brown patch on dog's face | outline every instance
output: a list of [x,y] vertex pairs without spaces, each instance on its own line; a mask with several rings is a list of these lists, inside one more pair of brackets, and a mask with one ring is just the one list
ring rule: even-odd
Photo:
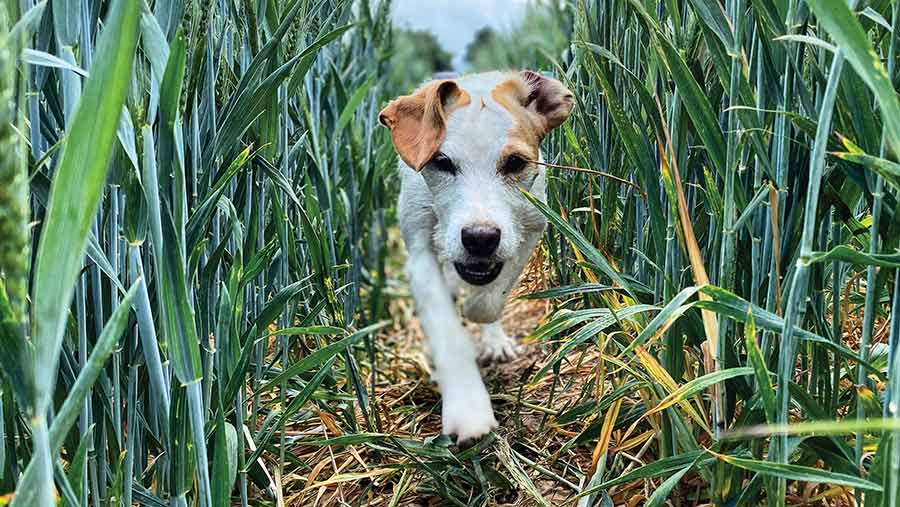
[[539,156],[539,145],[544,136],[567,119],[574,105],[574,95],[558,80],[545,77],[531,71],[523,71],[498,84],[491,92],[493,99],[513,116],[514,125],[509,132],[509,139],[501,154],[498,164],[502,166],[510,155],[517,154],[531,160],[537,160]]
[[402,96],[390,102],[379,114],[379,122],[390,129],[393,143],[398,154],[404,162],[416,171],[420,171],[436,153],[444,139],[446,132],[447,119],[453,111],[470,103],[470,95],[450,79],[431,82],[411,95]]
[[512,115],[514,122],[514,126],[511,130],[509,144],[519,144],[536,155],[537,148],[543,136],[543,128],[539,118],[532,112],[527,110],[524,106],[531,92],[524,80],[517,76],[500,83],[492,90],[491,94],[494,100]]

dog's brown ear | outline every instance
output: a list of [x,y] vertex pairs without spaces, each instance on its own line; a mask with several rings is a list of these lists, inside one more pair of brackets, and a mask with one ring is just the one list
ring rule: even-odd
[[566,120],[574,107],[574,95],[558,80],[544,76],[532,71],[523,71],[513,75],[509,79],[497,85],[491,93],[494,99],[518,118],[523,127],[539,141],[548,133]]
[[469,103],[471,97],[452,80],[433,81],[411,95],[402,96],[393,100],[380,112],[379,119],[380,123],[390,129],[392,141],[400,158],[414,170],[419,171],[434,155],[445,138],[447,118],[452,111]]
[[523,71],[519,74],[530,91],[523,104],[523,106],[543,119],[544,134],[554,129],[567,120],[575,104],[573,93],[558,80],[544,76],[532,71]]

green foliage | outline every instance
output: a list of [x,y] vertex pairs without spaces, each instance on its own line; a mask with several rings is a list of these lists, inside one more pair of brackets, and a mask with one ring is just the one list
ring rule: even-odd
[[[876,334],[876,318],[897,313],[900,302],[887,294],[900,285],[896,273],[898,196],[893,173],[897,39],[888,28],[897,24],[896,7],[885,2],[851,14],[845,2],[666,1],[575,2],[568,6],[574,10],[573,55],[550,63],[525,58],[516,67],[540,66],[558,73],[579,98],[573,121],[549,139],[550,162],[602,170],[642,185],[646,199],[616,181],[582,173],[554,172],[545,213],[557,226],[544,243],[558,282],[568,288],[556,295],[560,317],[604,309],[623,313],[640,304],[663,308],[651,322],[632,321],[629,334],[600,328],[593,335],[624,364],[604,388],[597,405],[620,396],[617,385],[647,385],[616,428],[638,431],[630,420],[644,413],[657,433],[651,448],[662,460],[621,476],[633,466],[619,456],[603,457],[584,501],[600,503],[604,494],[616,499],[620,477],[650,477],[660,462],[678,463],[665,470],[685,479],[695,473],[708,485],[694,501],[719,504],[780,505],[804,482],[825,482],[882,505],[895,505],[896,480],[881,480],[884,463],[900,464],[889,435],[897,433],[879,417],[897,418],[896,406],[883,405],[899,382],[895,359],[900,330]],[[743,432],[757,424],[857,419],[856,437],[830,436],[827,448],[780,434]],[[561,338],[565,349],[595,323],[585,319],[583,326],[542,333],[542,340]],[[846,335],[840,320],[847,315],[863,329],[861,343]],[[718,333],[703,332],[701,311],[715,312]],[[646,287],[647,292],[576,290],[597,286]],[[655,504],[674,487],[671,476],[649,500]],[[698,395],[691,404],[673,403],[670,398],[688,390]],[[720,381],[720,376],[741,366],[751,375]],[[887,362],[870,363],[882,346],[891,351]],[[696,455],[699,444],[711,449],[712,462]],[[695,414],[714,424],[707,434]],[[872,135],[883,131],[882,151]],[[604,256],[604,262],[574,262]],[[866,304],[845,304],[848,296]],[[695,392],[692,384],[713,388]]]
[[[109,0],[83,10],[81,1],[42,3],[21,15],[12,31],[0,13],[0,107],[3,160],[0,169],[0,258],[0,333],[4,371],[0,464],[3,494],[15,491],[13,505],[53,505],[57,494],[68,505],[226,505],[252,502],[251,491],[274,491],[254,455],[274,450],[282,464],[291,460],[283,432],[292,419],[309,417],[304,407],[319,405],[337,419],[366,410],[368,388],[350,351],[369,341],[386,307],[378,295],[384,283],[384,239],[391,197],[390,148],[377,128],[376,114],[385,97],[385,53],[390,36],[387,3],[357,12],[345,0],[244,3]],[[37,244],[28,308],[25,299],[31,244]],[[278,397],[260,396],[262,386],[279,389]],[[289,406],[284,400],[296,388],[303,392]],[[32,316],[33,332],[22,325],[26,311]],[[28,202],[38,227],[29,230]],[[256,422],[267,418],[275,424],[258,429]],[[271,325],[291,332],[272,333]],[[22,44],[6,43],[21,35]]]

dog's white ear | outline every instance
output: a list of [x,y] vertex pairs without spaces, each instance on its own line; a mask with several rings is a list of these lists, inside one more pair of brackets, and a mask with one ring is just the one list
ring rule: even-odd
[[523,104],[525,108],[542,118],[544,123],[544,134],[554,129],[566,121],[571,113],[575,102],[573,93],[558,80],[543,76],[533,71],[522,71],[520,75],[528,88],[529,93]]
[[447,117],[452,111],[469,103],[471,97],[452,80],[432,81],[411,95],[402,96],[393,100],[380,112],[379,119],[380,123],[390,129],[392,141],[398,154],[404,162],[416,171],[420,171],[438,150],[445,137]]

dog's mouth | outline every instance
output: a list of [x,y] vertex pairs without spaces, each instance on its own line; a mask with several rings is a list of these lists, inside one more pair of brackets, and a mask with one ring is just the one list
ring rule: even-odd
[[499,275],[503,267],[503,263],[486,260],[479,260],[464,263],[458,262],[454,263],[454,267],[462,279],[469,284],[479,286],[488,284],[495,280]]

